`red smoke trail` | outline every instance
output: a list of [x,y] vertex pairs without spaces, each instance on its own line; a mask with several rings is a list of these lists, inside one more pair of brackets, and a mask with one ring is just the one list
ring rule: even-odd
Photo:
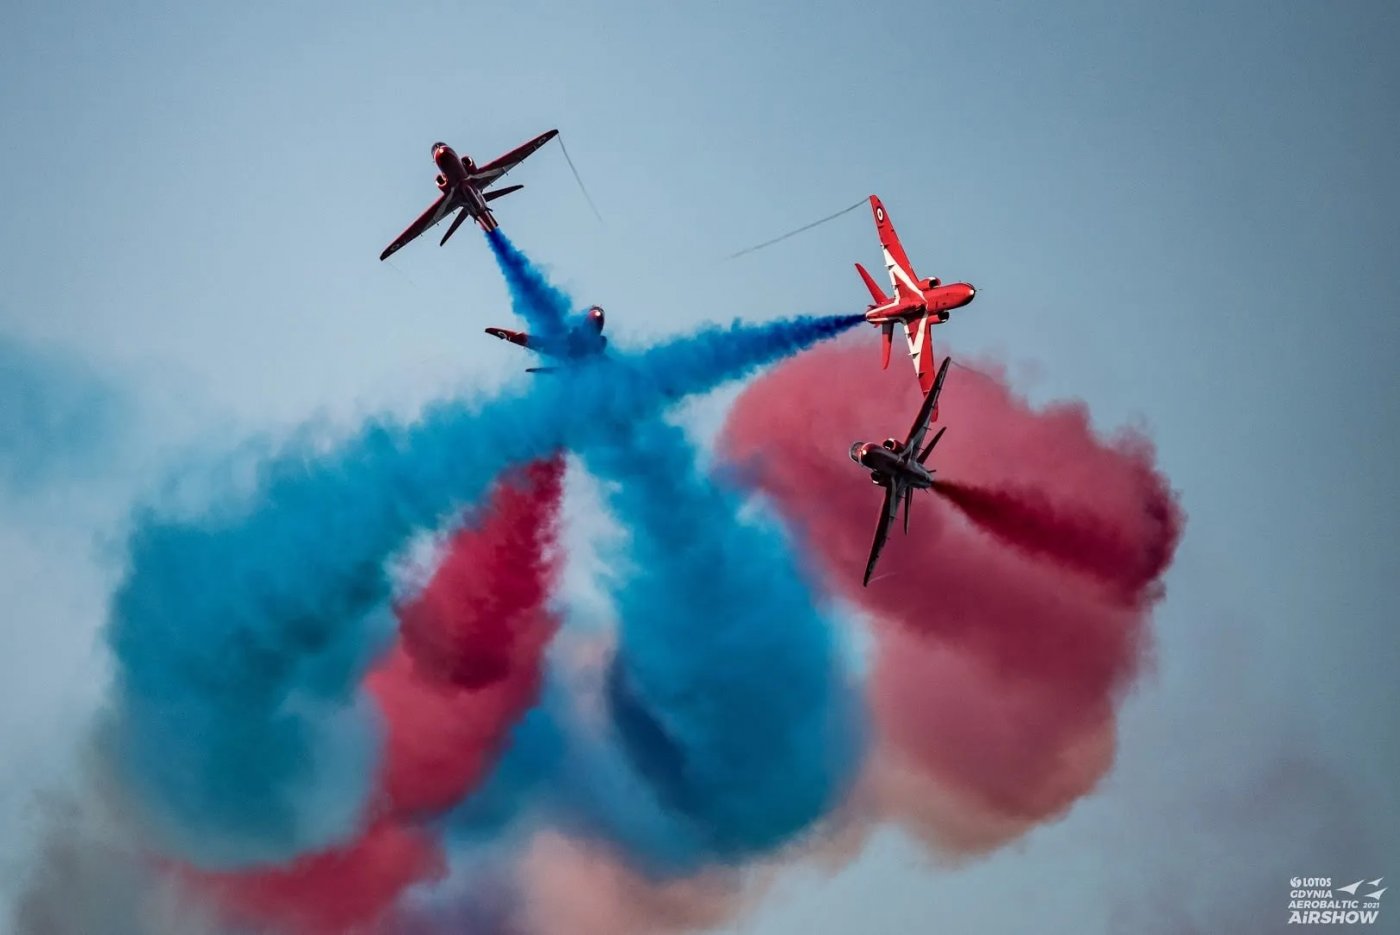
[[445,865],[435,838],[415,823],[452,807],[484,777],[514,723],[533,702],[540,683],[543,653],[558,624],[545,605],[558,568],[553,551],[564,466],[562,456],[531,464],[522,474],[499,485],[479,519],[454,535],[438,568],[423,592],[399,608],[400,642],[367,678],[367,687],[380,706],[387,727],[380,779],[382,813],[359,839],[342,849],[304,857],[283,868],[207,879],[234,915],[312,935],[328,935],[375,923],[409,885],[442,874]]
[[[1114,704],[1140,669],[1149,641],[1147,609],[1160,591],[1156,582],[1172,556],[1182,518],[1145,438],[1130,433],[1104,441],[1094,434],[1082,403],[1033,409],[997,379],[955,366],[939,406],[948,431],[930,463],[942,476],[974,479],[983,489],[1021,491],[1071,529],[1086,530],[1075,561],[1092,575],[1071,571],[1058,545],[1051,561],[986,534],[933,496],[915,496],[909,536],[894,530],[869,588],[859,586],[881,493],[845,454],[852,442],[903,434],[919,405],[917,385],[906,371],[878,369],[865,342],[816,348],[779,366],[749,386],[732,410],[720,444],[755,480],[796,527],[833,585],[874,612],[880,621],[870,691],[884,757],[924,782],[900,786],[910,797],[924,796],[930,781],[959,807],[920,812],[930,834],[957,848],[984,849],[1061,810],[1092,787],[1112,761]],[[896,802],[904,815],[916,802]]]
[[[953,481],[938,481],[934,489],[955,505],[971,520],[1008,544],[1099,578],[1130,599],[1148,594],[1147,587],[1161,572],[1167,555],[1154,554],[1122,536],[1111,524],[1090,512],[1068,513],[1060,511],[1038,490],[1009,488],[994,489]],[[1145,510],[1161,506],[1164,523],[1172,519],[1164,504],[1145,504]]]
[[224,877],[210,881],[225,906],[241,920],[273,925],[275,931],[327,935],[352,931],[379,918],[391,908],[402,891],[417,882],[445,874],[445,862],[437,843],[428,832],[385,818],[376,823],[346,848],[306,856],[275,870]]
[[495,492],[479,526],[458,532],[425,591],[399,610],[402,649],[370,676],[369,686],[383,708],[389,727],[382,785],[398,813],[437,812],[452,805],[483,777],[507,732],[534,699],[540,683],[543,653],[558,623],[545,605],[557,569],[553,546],[563,478],[563,458],[530,464],[521,480],[506,483]]
[[555,570],[551,548],[563,474],[562,456],[533,464],[525,469],[523,480],[498,491],[481,529],[459,533],[429,586],[399,612],[403,645],[419,670],[447,684],[468,689],[496,682],[517,668],[514,657],[521,648],[538,652],[539,627],[522,623],[521,617],[532,617],[543,607]]

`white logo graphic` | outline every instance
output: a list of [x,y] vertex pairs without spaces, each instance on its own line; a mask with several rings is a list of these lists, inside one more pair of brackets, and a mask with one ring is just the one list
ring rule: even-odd
[[[1329,924],[1370,925],[1378,920],[1380,912],[1380,900],[1387,888],[1380,887],[1383,877],[1370,880],[1361,879],[1349,884],[1334,886],[1331,877],[1294,877],[1290,879],[1288,925]],[[1373,891],[1357,895],[1363,886]]]

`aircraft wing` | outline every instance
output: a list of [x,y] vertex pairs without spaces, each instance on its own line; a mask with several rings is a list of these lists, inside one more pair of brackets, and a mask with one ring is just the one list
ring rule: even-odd
[[936,409],[939,395],[951,362],[951,356],[945,358],[917,414],[904,446],[904,450],[917,452],[928,430],[933,413]]
[[533,347],[535,343],[529,334],[497,327],[489,327],[485,329],[485,333],[514,344],[525,347]]
[[479,189],[484,189],[494,183],[558,134],[558,129],[552,129],[490,162],[478,168],[471,176],[471,180]]
[[872,573],[881,551],[887,539],[890,526],[899,508],[900,497],[896,495],[896,486],[893,482],[885,488],[884,498],[880,513],[863,579],[863,586],[868,586]]
[[548,334],[542,336],[496,327],[489,327],[484,329],[487,334],[510,343],[527,348],[545,357],[569,359],[580,355],[572,351],[567,341]]
[[919,288],[916,275],[886,210],[878,197],[871,194],[870,202],[887,269],[896,297],[907,301],[922,300],[922,292]]
[[909,354],[921,391],[926,394],[931,390],[934,377],[932,338],[931,330],[933,322],[929,315],[925,314],[916,319],[904,318],[903,323]]
[[394,240],[383,252],[380,257],[381,261],[387,258],[440,221],[453,210],[454,204],[445,192],[417,219]]

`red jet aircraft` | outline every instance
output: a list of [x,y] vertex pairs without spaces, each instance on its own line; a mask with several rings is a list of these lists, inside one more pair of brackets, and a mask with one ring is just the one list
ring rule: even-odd
[[[485,333],[519,346],[533,350],[543,356],[569,361],[574,361],[602,354],[607,346],[607,339],[602,333],[605,323],[605,314],[602,306],[592,305],[581,320],[571,325],[563,321],[555,333],[547,335],[536,335],[495,327],[486,328]],[[527,367],[527,372],[553,372],[557,367]]]
[[887,369],[890,359],[893,329],[896,323],[903,324],[911,358],[923,393],[928,394],[933,387],[935,374],[931,335],[932,325],[948,320],[950,310],[967,305],[975,297],[976,289],[966,282],[943,284],[939,278],[919,279],[915,274],[887,212],[877,196],[871,195],[870,201],[886,265],[895,294],[893,298],[887,297],[870,275],[859,263],[855,265],[874,301],[865,315],[866,320],[882,329],[882,367]]
[[383,251],[379,259],[384,260],[436,224],[454,210],[461,209],[439,243],[444,244],[468,217],[473,218],[483,230],[489,232],[498,226],[489,206],[489,202],[520,189],[524,185],[514,185],[492,192],[485,191],[522,161],[556,136],[558,131],[552,129],[483,166],[477,167],[469,157],[459,157],[451,147],[440,141],[432,146],[432,157],[440,171],[435,181],[442,194],[433,204]]

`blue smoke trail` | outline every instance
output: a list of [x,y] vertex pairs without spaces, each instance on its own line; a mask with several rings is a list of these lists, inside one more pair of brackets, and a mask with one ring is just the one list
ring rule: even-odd
[[113,389],[75,360],[61,354],[29,347],[0,335],[0,483],[24,492],[47,482],[96,472],[104,454],[117,439],[116,427],[123,408]]
[[695,822],[666,804],[646,776],[637,769],[618,732],[594,716],[596,702],[606,699],[605,685],[575,672],[561,679],[561,660],[555,659],[539,703],[516,725],[487,782],[462,801],[444,823],[455,845],[478,846],[486,842],[504,842],[542,821],[580,839],[607,839],[644,871],[659,876],[683,874],[699,868],[714,856],[705,836]]
[[570,298],[550,283],[542,271],[509,240],[499,227],[485,234],[510,290],[514,311],[526,321],[532,331],[548,334],[560,332],[566,327],[567,320],[573,309]]
[[853,699],[846,692],[833,629],[804,581],[791,546],[774,524],[740,518],[743,496],[714,482],[697,467],[695,453],[680,431],[654,418],[634,426],[626,444],[587,451],[585,461],[603,478],[616,481],[609,502],[632,533],[615,597],[621,622],[621,641],[607,690],[624,749],[664,803],[689,820],[710,857],[727,860],[775,848],[819,819],[846,789],[860,749]]
[[368,803],[377,739],[373,721],[356,692],[362,676],[389,634],[387,561],[419,530],[437,528],[479,497],[499,471],[564,448],[583,449],[624,436],[640,420],[690,393],[703,392],[853,326],[859,316],[713,328],[645,351],[573,367],[475,407],[456,401],[435,405],[415,426],[374,423],[327,455],[294,446],[261,468],[254,493],[238,508],[190,519],[139,513],[129,539],[128,572],[112,600],[107,638],[117,661],[117,702],[103,734],[109,763],[166,849],[209,868],[269,863],[336,843],[354,832]]
[[[529,809],[542,804],[560,825],[587,836],[599,835],[614,841],[652,872],[676,873],[691,869],[713,857],[716,851],[699,825],[661,800],[638,769],[616,732],[598,736],[594,725],[580,723],[556,685],[514,731],[512,741],[487,784],[463,802],[448,821],[455,837],[474,841],[500,833]],[[677,342],[647,352],[652,371],[647,380],[684,385],[691,367],[727,369],[729,355],[746,355],[753,331],[737,322],[726,331],[712,327],[707,339]],[[493,240],[517,313],[528,320],[555,319],[570,308],[570,302],[549,286],[542,274],[499,233]],[[836,335],[862,320],[858,315],[845,318],[796,320],[794,338],[811,328]],[[612,445],[632,432],[630,417],[602,427],[601,440]],[[635,716],[636,705],[617,705],[634,737],[645,730],[645,720]],[[675,399],[680,388],[653,387]],[[617,391],[628,394],[627,381],[618,380]]]

